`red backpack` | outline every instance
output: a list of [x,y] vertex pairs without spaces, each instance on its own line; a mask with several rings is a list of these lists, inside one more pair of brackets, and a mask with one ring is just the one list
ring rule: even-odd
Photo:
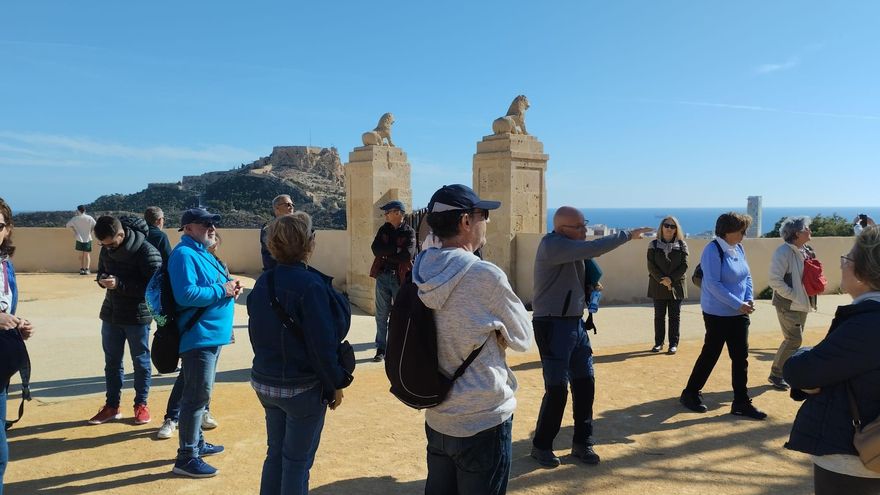
[[805,289],[808,296],[815,296],[823,293],[827,285],[827,280],[823,273],[823,268],[821,263],[816,257],[805,259],[804,264],[802,281]]

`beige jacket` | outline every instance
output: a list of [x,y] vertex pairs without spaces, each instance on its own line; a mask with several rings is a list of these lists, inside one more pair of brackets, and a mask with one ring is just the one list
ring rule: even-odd
[[[802,282],[803,278],[804,256],[798,247],[790,243],[784,243],[778,247],[772,256],[769,273],[769,285],[775,292],[774,297],[779,296],[791,301],[791,311],[810,312],[813,308]],[[785,280],[786,273],[791,275],[791,287]]]

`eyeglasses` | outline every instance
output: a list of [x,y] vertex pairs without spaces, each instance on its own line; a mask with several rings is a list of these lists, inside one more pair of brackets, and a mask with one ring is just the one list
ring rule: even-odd
[[477,215],[478,214],[482,216],[482,218],[488,221],[489,217],[489,210],[479,209],[474,209],[469,212],[469,214],[473,215]]
[[197,222],[198,224],[203,226],[207,229],[211,229],[212,228],[216,229],[217,228],[217,224],[212,222]]
[[6,228],[7,224],[5,223],[0,223],[0,231],[4,230]]
[[840,258],[840,264],[841,268],[846,265],[852,263],[854,263],[854,259],[847,255],[841,255]]
[[664,223],[661,225],[665,228],[670,229],[677,229],[677,225]]
[[292,208],[295,206],[294,203],[290,202],[285,202],[287,203],[280,203],[276,206],[283,206],[288,208]]

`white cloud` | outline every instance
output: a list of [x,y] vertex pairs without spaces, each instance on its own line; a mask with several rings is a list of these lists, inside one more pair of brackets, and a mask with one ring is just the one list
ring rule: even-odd
[[755,72],[758,74],[764,74],[788,70],[798,66],[801,61],[800,57],[795,56],[790,58],[785,63],[774,63],[761,65],[755,68]]

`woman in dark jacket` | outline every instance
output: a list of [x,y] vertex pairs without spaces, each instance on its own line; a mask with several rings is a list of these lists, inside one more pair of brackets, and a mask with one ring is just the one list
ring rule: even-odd
[[669,315],[668,354],[676,354],[679,341],[680,317],[681,302],[687,297],[685,278],[688,265],[688,250],[679,221],[673,215],[662,219],[657,231],[657,238],[650,243],[647,252],[647,265],[649,274],[648,297],[654,300],[654,345],[651,352],[661,352],[664,343],[667,309]]
[[[11,207],[0,197],[0,332],[18,332],[22,339],[28,339],[34,331],[30,322],[16,315],[16,310],[18,295],[15,273],[11,259],[15,249],[12,240],[13,221]],[[4,425],[0,423],[0,495],[3,493],[3,478],[8,461],[8,450],[6,434]],[[7,388],[9,383],[6,376],[0,376],[0,420],[5,420],[6,416]],[[18,337],[11,334],[4,334],[2,338]],[[3,359],[10,359],[6,355]]]
[[797,400],[805,400],[796,417],[787,448],[811,454],[814,465],[814,486],[816,495],[843,494],[852,495],[880,493],[880,474],[864,467],[853,444],[854,429],[848,387],[854,396],[862,424],[867,424],[880,417],[880,226],[869,226],[856,237],[854,246],[848,254],[841,256],[841,289],[853,297],[853,304],[839,307],[826,338],[812,349],[800,351],[785,362],[782,375],[792,388],[792,397]]
[[[268,448],[261,479],[261,494],[304,494],[308,492],[309,470],[313,463],[328,406],[332,409],[339,407],[343,398],[342,390],[352,382],[352,376],[338,363],[337,348],[349,330],[351,316],[348,301],[331,286],[332,279],[305,264],[316,246],[311,218],[303,211],[276,218],[268,227],[267,246],[278,265],[260,276],[247,300],[249,319],[249,334],[254,353],[251,384],[265,410]],[[293,329],[282,326],[281,318],[275,309],[280,309],[294,321]],[[270,303],[270,282],[280,307],[274,309]]]

